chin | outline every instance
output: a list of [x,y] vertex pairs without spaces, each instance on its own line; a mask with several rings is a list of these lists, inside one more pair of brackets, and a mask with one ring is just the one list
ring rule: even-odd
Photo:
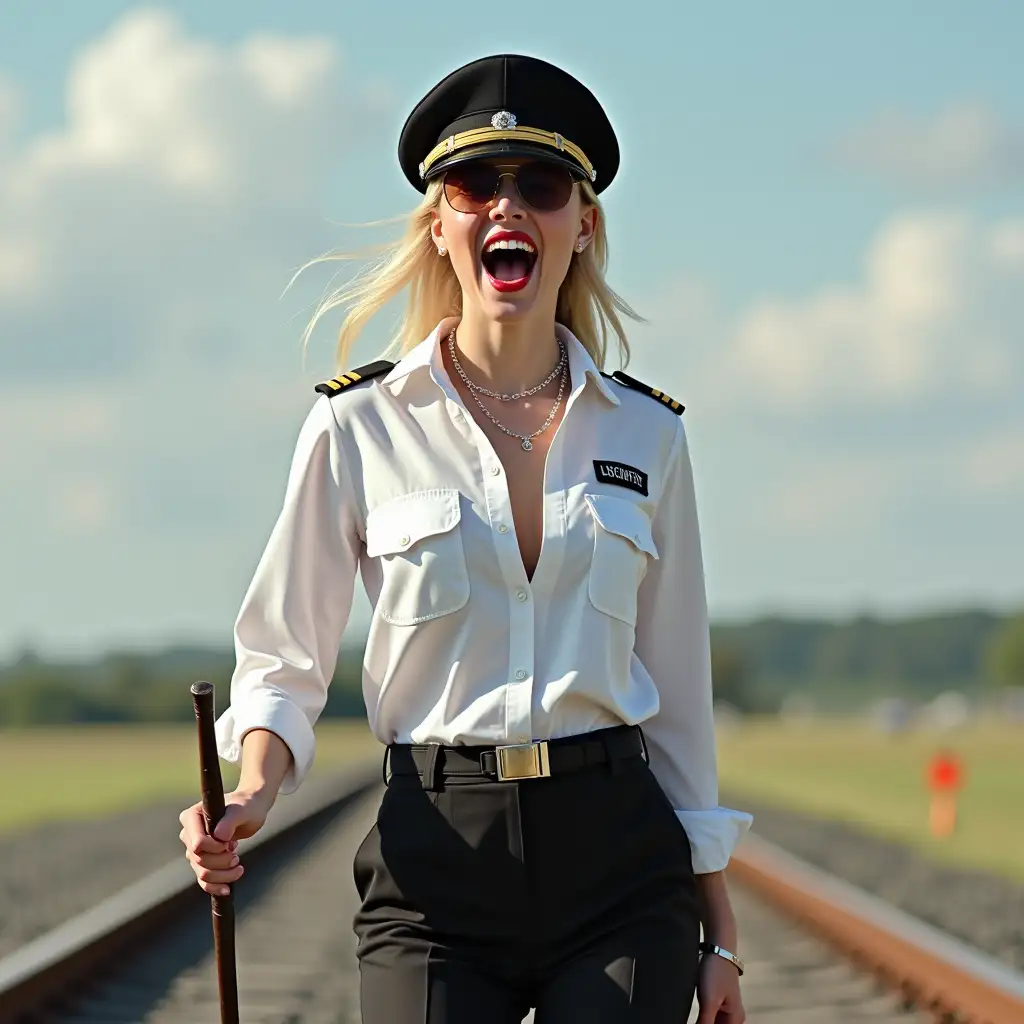
[[483,295],[482,308],[488,319],[498,322],[514,322],[518,320],[527,318],[537,306],[536,297],[520,295],[510,296],[504,296],[492,293]]

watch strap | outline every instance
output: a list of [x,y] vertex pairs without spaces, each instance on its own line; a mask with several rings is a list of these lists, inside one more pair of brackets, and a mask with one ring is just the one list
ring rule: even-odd
[[734,964],[741,976],[744,974],[745,967],[742,961],[733,953],[711,942],[700,942],[698,947],[700,952],[705,954],[710,953],[720,956]]

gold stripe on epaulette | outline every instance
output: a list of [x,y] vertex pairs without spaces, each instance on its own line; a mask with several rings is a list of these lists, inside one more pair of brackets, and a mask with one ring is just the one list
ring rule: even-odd
[[396,364],[385,360],[378,360],[340,374],[334,378],[322,382],[316,385],[314,390],[322,394],[334,395],[346,388],[360,381],[365,381],[389,372]]
[[657,399],[670,408],[677,414],[681,414],[685,408],[676,400],[659,389],[638,380],[620,370],[611,375],[603,374],[616,382],[633,389],[641,393]]

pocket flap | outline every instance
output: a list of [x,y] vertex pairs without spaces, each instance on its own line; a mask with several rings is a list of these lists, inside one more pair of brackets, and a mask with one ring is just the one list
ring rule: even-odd
[[370,557],[400,552],[410,548],[425,537],[449,531],[457,525],[462,515],[458,489],[445,488],[414,492],[383,502],[368,513],[366,523],[366,553]]
[[612,495],[586,493],[584,497],[599,525],[606,531],[623,537],[655,559],[660,558],[653,539],[650,519],[644,510],[631,501]]

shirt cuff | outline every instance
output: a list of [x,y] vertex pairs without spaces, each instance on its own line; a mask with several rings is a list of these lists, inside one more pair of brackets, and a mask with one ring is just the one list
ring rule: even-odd
[[722,870],[727,866],[733,850],[752,824],[754,818],[750,813],[723,807],[704,810],[686,810],[676,809],[676,814],[690,841],[694,874],[702,874]]
[[242,741],[246,733],[255,728],[264,728],[276,734],[289,748],[293,761],[286,773],[279,790],[280,794],[286,795],[296,791],[313,763],[315,748],[314,731],[308,719],[298,706],[281,696],[266,693],[256,696],[251,696],[237,706],[229,706],[215,723],[218,754],[224,759],[233,763],[240,762],[242,754]]

